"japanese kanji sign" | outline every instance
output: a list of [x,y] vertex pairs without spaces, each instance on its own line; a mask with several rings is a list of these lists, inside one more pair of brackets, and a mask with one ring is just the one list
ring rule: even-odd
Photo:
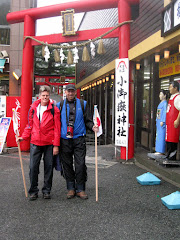
[[63,30],[63,34],[62,34],[63,36],[74,35],[76,34],[74,30],[74,9],[70,9],[72,10],[61,11],[62,19]]
[[128,58],[122,58],[124,59],[120,59],[116,60],[116,75],[115,96],[115,145],[118,146],[122,146],[127,147],[128,145],[128,137],[129,117],[129,62]]

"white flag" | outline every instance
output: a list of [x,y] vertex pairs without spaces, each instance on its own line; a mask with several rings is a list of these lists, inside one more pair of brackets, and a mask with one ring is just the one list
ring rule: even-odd
[[101,134],[102,136],[103,130],[102,129],[102,125],[99,113],[97,107],[97,105],[95,105],[94,108],[94,117],[93,118],[94,124],[96,124],[95,119],[95,111],[97,111],[97,124],[99,128],[99,132],[98,130],[97,135],[98,138]]
[[12,109],[13,115],[13,129],[15,133],[15,135],[16,133],[18,137],[19,136],[18,125],[17,113],[15,108]]

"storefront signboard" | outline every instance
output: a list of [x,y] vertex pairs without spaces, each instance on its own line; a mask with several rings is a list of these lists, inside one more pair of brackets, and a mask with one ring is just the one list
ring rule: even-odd
[[115,145],[118,146],[128,147],[128,139],[129,119],[129,59],[127,58],[122,58],[124,59],[120,59],[116,60],[116,66],[115,71],[116,75],[115,94]]
[[174,4],[174,27],[178,25],[180,25],[180,0],[176,0]]
[[177,54],[169,55],[171,56],[167,59],[164,59],[164,58],[160,60],[159,65],[159,78],[162,78],[173,75],[180,74],[180,53],[175,53]]

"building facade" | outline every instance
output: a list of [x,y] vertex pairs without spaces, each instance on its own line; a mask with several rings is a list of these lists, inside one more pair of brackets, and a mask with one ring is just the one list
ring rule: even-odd
[[[128,57],[132,67],[131,74],[131,84],[134,88],[133,94],[135,118],[134,126],[135,128],[135,143],[151,151],[154,151],[155,135],[156,130],[155,125],[156,109],[159,102],[159,90],[162,88],[167,89],[170,80],[175,80],[179,81],[179,72],[170,72],[171,66],[167,69],[163,67],[170,63],[164,59],[164,50],[170,50],[170,57],[167,59],[179,58],[179,34],[180,36],[178,21],[175,28],[168,20],[172,17],[169,15],[172,11],[174,4],[178,4],[179,0],[158,0],[150,1],[148,0],[134,1],[127,0],[134,3],[131,7],[131,18],[134,22],[130,24],[130,48],[128,52]],[[92,110],[94,105],[97,104],[100,112],[104,133],[102,139],[103,144],[114,143],[115,135],[115,59],[119,58],[119,41],[116,37],[104,39],[103,42],[106,50],[106,54],[100,55],[96,54],[95,58],[90,60],[90,62],[83,62],[80,60],[76,68],[76,84],[77,88],[81,89],[81,96],[88,101]],[[11,58],[9,81],[9,94],[16,96],[20,95],[20,83],[12,77],[12,73],[14,69],[21,69],[22,60],[23,38],[23,23],[11,25],[10,41],[10,45],[9,49]],[[118,24],[118,8],[111,8],[111,9],[92,11],[85,14],[80,26],[79,30],[86,30],[113,27]],[[32,7],[36,7],[35,1],[11,1],[11,11],[17,11]],[[160,62],[155,61],[155,55],[160,55]],[[81,59],[83,49],[79,49],[79,54]],[[138,71],[135,64],[139,64],[140,68]],[[97,49],[99,43],[95,43]],[[168,16],[165,21],[164,16]],[[167,29],[162,30],[163,26]],[[177,70],[179,65],[177,64]]]
[[0,61],[2,61],[1,67],[0,70],[0,95],[4,95],[8,94],[9,90],[9,63],[10,45],[10,27],[6,20],[6,15],[10,10],[10,0],[4,1],[6,0],[2,0],[0,4]]
[[[128,52],[128,56],[130,61],[133,65],[132,77],[134,85],[135,139],[135,145],[144,147],[146,149],[153,152],[155,147],[156,125],[155,121],[156,117],[156,110],[159,103],[159,93],[160,89],[168,89],[170,80],[180,81],[180,75],[179,68],[180,64],[179,57],[179,39],[180,29],[177,21],[177,25],[174,30],[172,24],[165,22],[166,10],[179,16],[179,10],[173,11],[175,4],[179,4],[179,1],[173,1],[153,0],[155,1],[141,0],[138,6],[134,6],[132,16],[134,21],[131,25],[130,38],[130,48]],[[78,64],[77,69],[78,76],[82,81],[77,80],[78,85],[82,90],[82,96],[90,102],[91,107],[97,103],[101,112],[104,134],[103,139],[104,143],[114,143],[115,129],[115,121],[114,110],[115,96],[114,92],[115,66],[114,59],[118,58],[117,45],[117,39],[108,39],[103,42],[107,50],[106,54],[99,56],[95,60],[91,60],[90,63],[83,64]],[[117,9],[110,9],[113,13],[104,11],[93,13],[99,19],[97,26],[101,23],[106,27],[112,23],[115,25],[115,20],[107,21],[105,17],[106,14],[117,19]],[[87,13],[81,26],[83,28],[87,24],[91,18],[91,13]],[[165,60],[164,55],[165,50],[169,50],[169,57]],[[167,27],[168,23],[170,26],[164,35],[162,26]],[[96,24],[95,21],[92,27],[92,20],[89,28],[93,28]],[[176,63],[171,63],[174,58],[178,59]],[[170,71],[175,64],[176,71]],[[135,64],[139,64],[140,68],[138,71]],[[155,55],[160,58],[160,60],[155,60]],[[174,18],[169,16],[168,19]]]

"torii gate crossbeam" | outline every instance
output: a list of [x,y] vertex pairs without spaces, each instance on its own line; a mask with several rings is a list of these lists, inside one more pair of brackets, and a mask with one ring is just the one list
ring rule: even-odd
[[[24,37],[29,36],[35,36],[35,23],[36,19],[51,17],[60,15],[60,12],[70,8],[75,10],[76,13],[82,12],[86,12],[105,9],[114,8],[118,8],[118,23],[131,20],[131,10],[130,8],[131,4],[138,4],[140,0],[81,0],[79,1],[71,2],[31,9],[24,10],[7,14],[7,21],[12,24],[17,23],[24,22]],[[33,72],[34,52],[34,47],[31,40],[27,39],[24,46],[23,51],[22,73],[21,84],[21,133],[24,128],[27,122],[27,118],[29,107],[32,101]],[[128,160],[134,156],[134,126],[133,98],[134,100],[132,84],[130,84],[129,89],[129,93],[130,97],[129,102],[129,121],[130,127],[129,131],[128,154]],[[119,38],[119,58],[128,58],[128,51],[130,47],[130,25],[123,25],[119,30],[118,36]],[[121,158],[126,160],[126,148],[122,146],[121,151]],[[29,143],[23,142],[22,146],[22,150],[27,151],[29,148]],[[131,73],[130,75],[130,82],[131,80]]]

